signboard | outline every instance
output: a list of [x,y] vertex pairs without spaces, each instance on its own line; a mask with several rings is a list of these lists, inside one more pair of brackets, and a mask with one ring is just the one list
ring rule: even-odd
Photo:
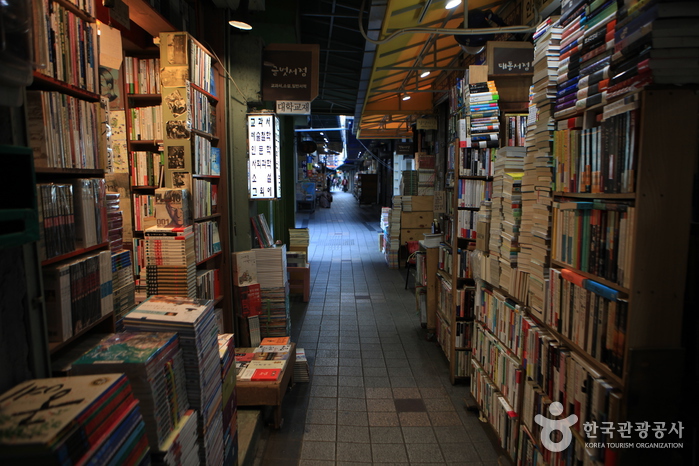
[[440,213],[446,213],[446,200],[444,191],[435,191],[433,201],[433,210],[435,214]]
[[397,142],[396,145],[396,154],[399,155],[413,155],[412,149],[413,145],[411,142]]
[[281,197],[280,148],[280,136],[278,120],[275,114],[266,113],[264,114],[248,114],[247,118],[248,136],[248,152],[249,156],[248,167],[248,190],[250,199],[275,199]]
[[288,114],[311,115],[311,101],[276,101],[276,114]]
[[263,51],[262,86],[263,101],[312,101],[318,94],[318,78],[319,44],[271,44]]
[[418,118],[416,126],[418,130],[436,130],[437,128],[437,119],[433,118]]
[[491,41],[487,43],[487,56],[488,72],[489,76],[518,75],[529,75],[533,74],[533,56],[534,52],[533,45],[527,42],[507,41]]

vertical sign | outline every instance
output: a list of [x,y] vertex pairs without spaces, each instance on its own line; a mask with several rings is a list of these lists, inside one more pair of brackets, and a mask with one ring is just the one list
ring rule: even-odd
[[279,129],[278,120],[275,114],[266,113],[264,114],[251,114],[247,115],[248,131],[248,146],[249,160],[248,187],[250,199],[274,199],[280,197],[281,191],[279,140]]

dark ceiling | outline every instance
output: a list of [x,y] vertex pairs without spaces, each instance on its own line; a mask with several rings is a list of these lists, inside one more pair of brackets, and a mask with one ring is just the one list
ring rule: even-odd
[[[358,22],[361,0],[304,0],[299,2],[300,14],[300,42],[306,44],[320,44],[319,71],[319,95],[312,103],[312,114],[354,115],[366,42],[359,31]],[[365,24],[368,14],[364,12]]]

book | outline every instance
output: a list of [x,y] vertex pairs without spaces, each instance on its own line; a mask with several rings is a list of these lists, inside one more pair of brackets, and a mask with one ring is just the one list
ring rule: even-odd
[[286,336],[287,337],[266,337],[261,341],[259,346],[278,346],[289,345],[290,341],[290,337]]
[[232,253],[232,261],[234,284],[236,286],[247,286],[257,284],[257,266],[255,253],[251,251],[241,251]]
[[251,381],[255,382],[256,381],[274,381],[278,380],[281,374],[281,370],[277,369],[255,369],[251,377]]
[[189,191],[185,189],[160,188],[155,190],[155,211],[156,225],[161,228],[172,228],[183,227],[192,223],[192,214],[191,212]]

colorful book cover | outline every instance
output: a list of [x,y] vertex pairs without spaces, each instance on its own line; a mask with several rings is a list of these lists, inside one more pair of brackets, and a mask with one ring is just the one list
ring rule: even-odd
[[178,338],[177,333],[161,332],[125,332],[110,335],[101,340],[97,345],[74,362],[73,365],[101,364],[108,363],[137,364],[145,364],[157,356],[163,349],[176,342]]
[[256,256],[253,251],[241,251],[232,253],[232,260],[234,283],[235,286],[247,286],[257,284],[257,265]]
[[256,369],[252,375],[251,378],[252,381],[277,381],[282,371],[278,369]]
[[140,305],[125,317],[128,320],[163,321],[177,323],[195,323],[211,306],[212,300],[203,300],[174,296],[151,296],[151,297]]
[[290,341],[290,337],[286,336],[287,337],[267,337],[262,340],[259,346],[276,346],[289,345]]

